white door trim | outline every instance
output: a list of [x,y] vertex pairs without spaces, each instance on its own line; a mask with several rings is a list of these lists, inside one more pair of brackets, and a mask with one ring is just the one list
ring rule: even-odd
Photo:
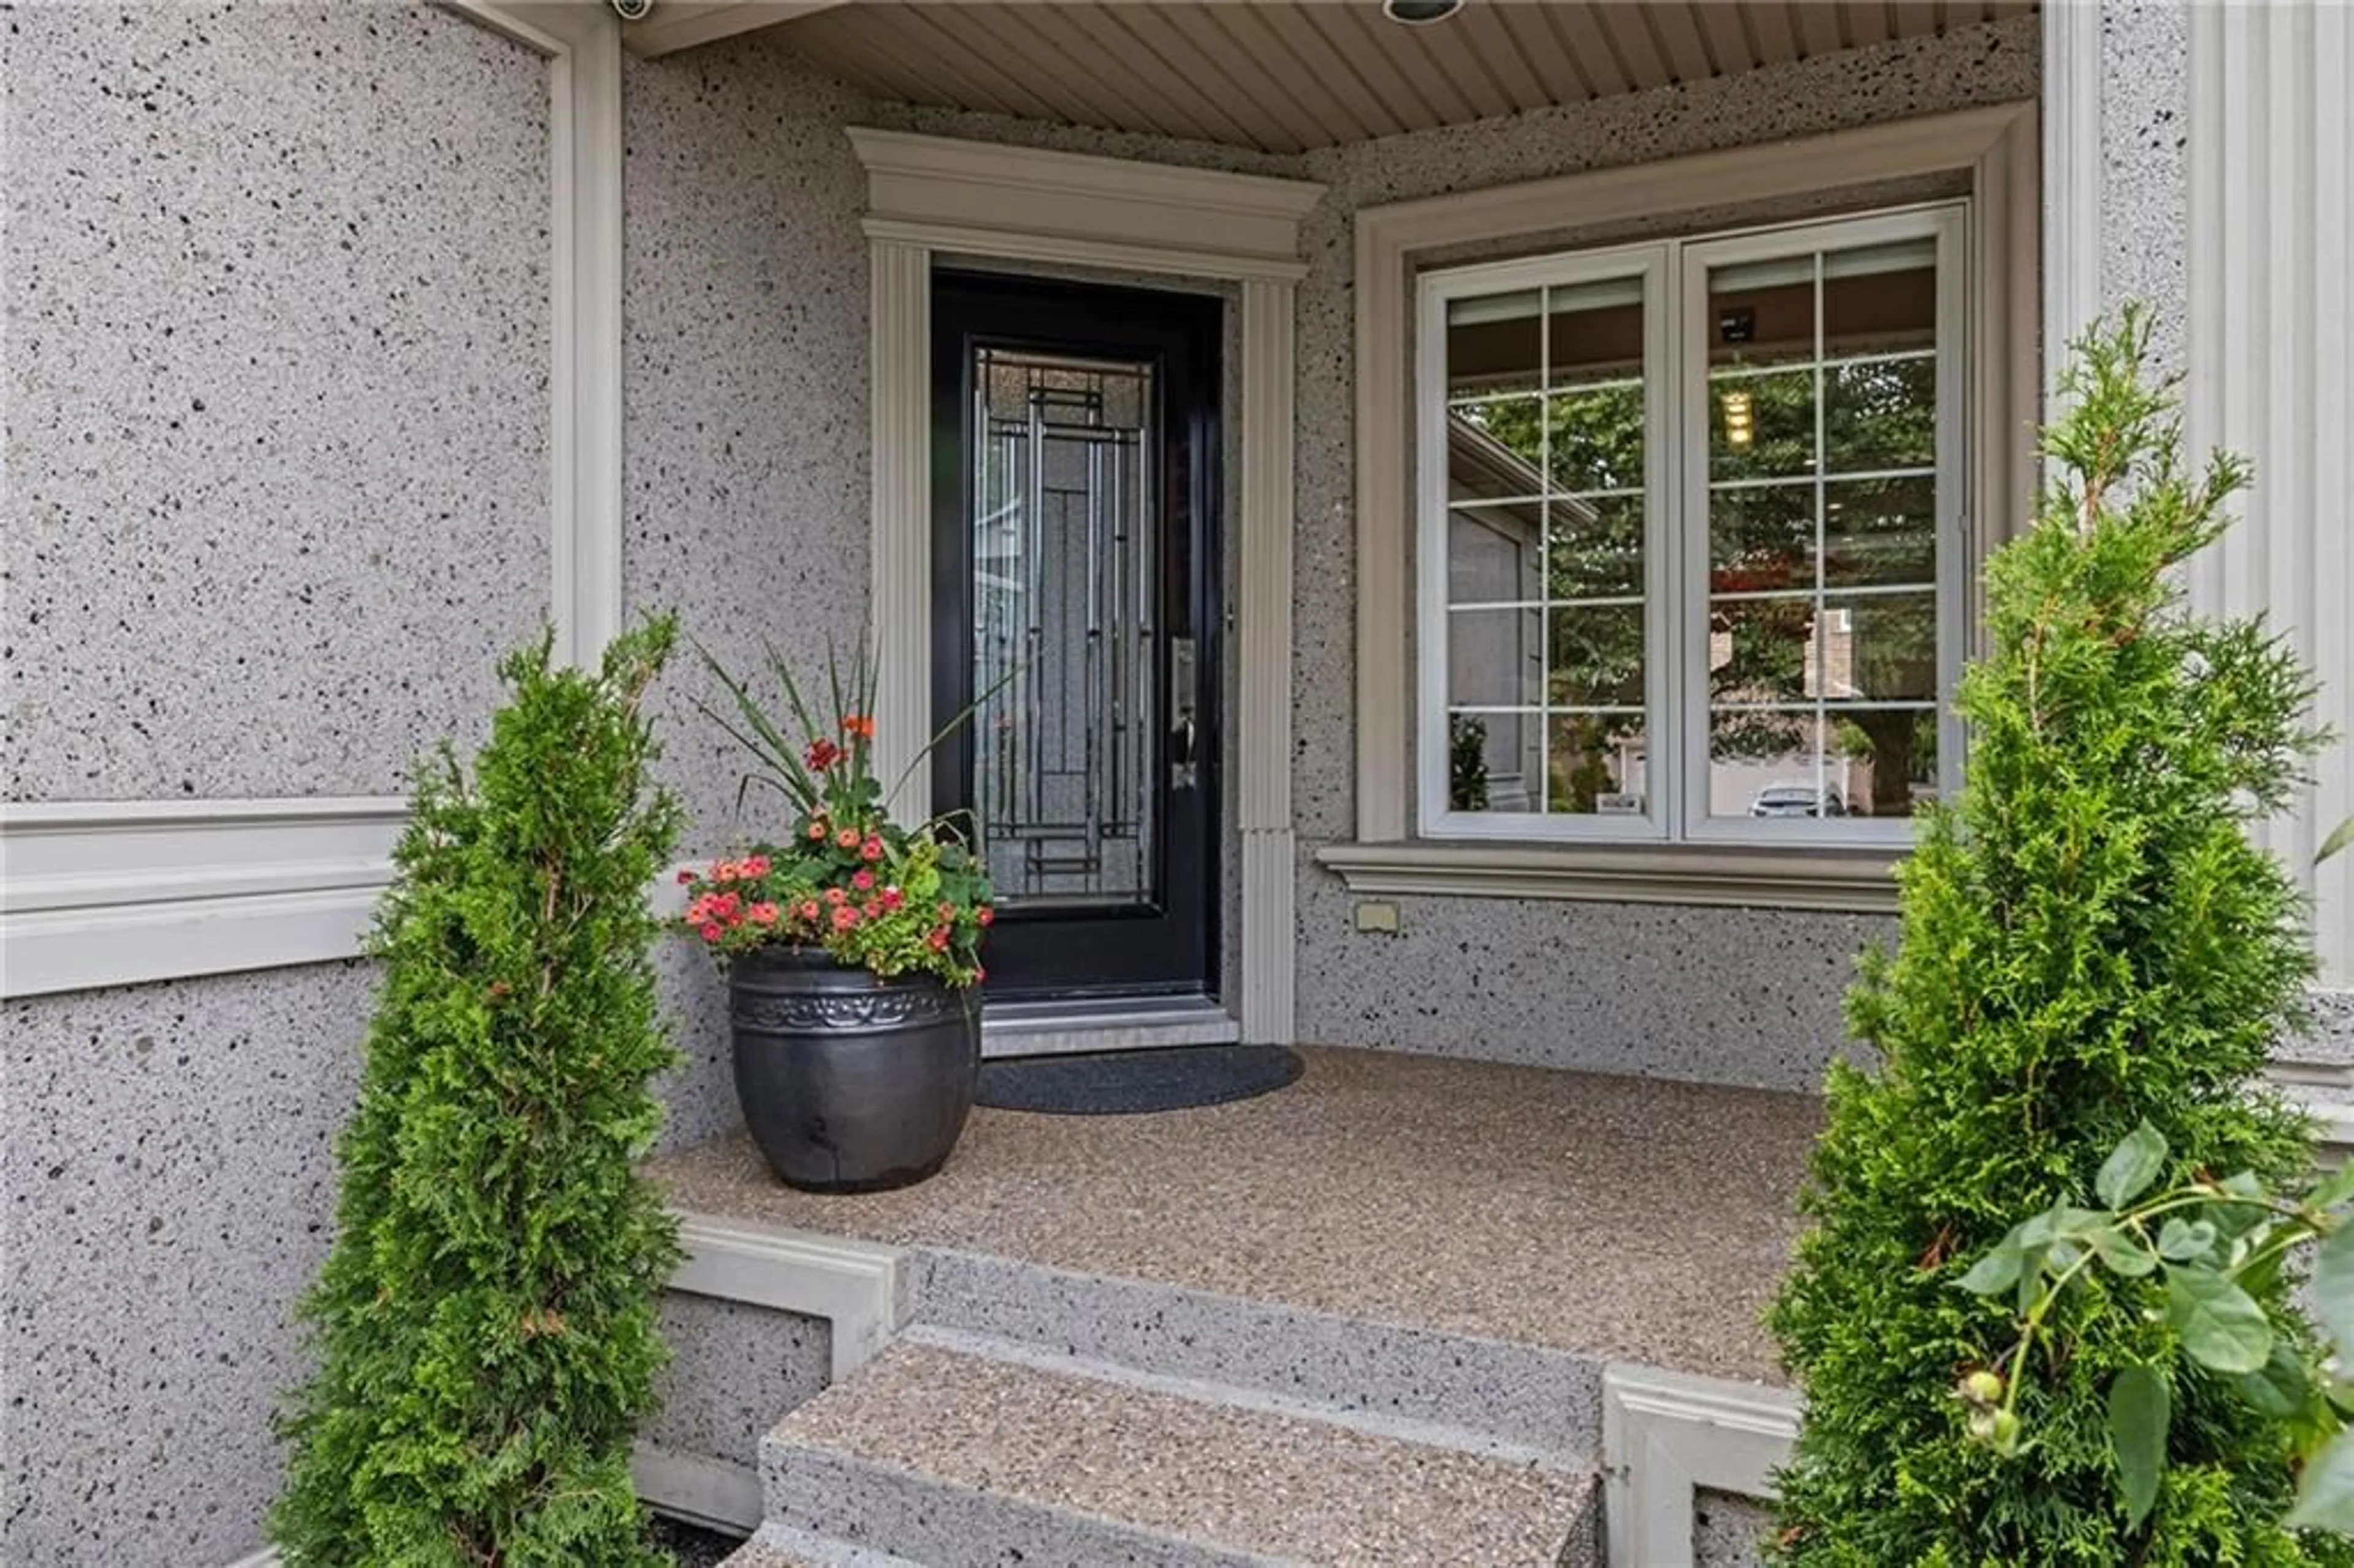
[[[1290,776],[1293,384],[1299,222],[1324,193],[1320,185],[854,128],[849,133],[868,178],[873,469],[872,555],[874,635],[879,661],[876,753],[880,776],[897,779],[930,736],[929,294],[932,257],[946,253],[1087,265],[1235,282],[1241,284],[1241,514],[1233,531],[1240,586],[1235,609],[1240,693],[1235,768],[1240,782],[1241,938],[1240,1012],[1246,1039],[1281,1044],[1292,1038],[1295,868]],[[917,768],[891,804],[904,821],[928,814],[928,782]]]
[[1763,1500],[1773,1497],[1772,1472],[1787,1461],[1799,1425],[1799,1400],[1788,1390],[1640,1367],[1613,1366],[1605,1370],[1603,1395],[1606,1563],[1654,1568],[1693,1568],[1693,1517],[1696,1494],[1705,1489]]

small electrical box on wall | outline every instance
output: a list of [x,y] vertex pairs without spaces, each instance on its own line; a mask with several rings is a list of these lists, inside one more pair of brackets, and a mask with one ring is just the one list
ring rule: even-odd
[[1402,922],[1399,906],[1394,902],[1381,901],[1359,901],[1353,906],[1355,928],[1360,932],[1390,935],[1402,934]]

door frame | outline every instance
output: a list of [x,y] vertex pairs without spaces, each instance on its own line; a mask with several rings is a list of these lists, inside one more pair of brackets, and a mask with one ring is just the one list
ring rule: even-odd
[[[1227,523],[1239,700],[1225,757],[1237,782],[1235,807],[1222,825],[1220,848],[1239,844],[1239,973],[1221,988],[1249,1041],[1288,1044],[1294,1037],[1296,858],[1291,779],[1294,362],[1300,222],[1325,193],[1321,185],[855,128],[848,133],[868,178],[873,623],[879,661],[876,753],[880,776],[897,778],[931,734],[930,288],[934,257],[1044,262],[1240,284],[1240,405],[1228,423],[1240,461],[1240,504]],[[929,775],[920,768],[890,804],[903,821],[928,815]]]
[[[1025,987],[1010,1000],[1044,1004],[1224,997],[1225,789],[1224,611],[1226,599],[1224,363],[1228,302],[1214,293],[1063,279],[940,263],[933,267],[934,711],[954,713],[974,699],[970,450],[948,462],[938,443],[971,435],[970,342],[1068,342],[1077,358],[1147,357],[1159,367],[1146,420],[1155,430],[1156,464],[1182,453],[1182,472],[1154,474],[1154,654],[1151,672],[1156,736],[1150,782],[1154,870],[1170,902],[1158,910],[1097,911],[1084,938],[1111,977]],[[1186,626],[1196,653],[1193,707],[1202,729],[1188,822],[1181,831],[1161,744],[1167,727],[1160,705],[1171,694],[1171,625]],[[934,749],[930,768],[933,811],[973,784],[976,724],[968,722]],[[1182,980],[1144,977],[1172,939],[1199,947],[1197,971]],[[960,342],[938,324],[976,302],[999,321]],[[1055,916],[1016,914],[1001,887],[996,940],[1012,942],[1021,926]],[[1176,891],[1189,843],[1203,862],[1189,895]],[[1154,313],[1145,324],[1100,325],[1106,314],[1132,307]],[[958,641],[940,641],[944,604],[952,599],[960,609]],[[1013,972],[991,959],[992,984]],[[1076,333],[1066,330],[1074,313],[1090,324]],[[1182,575],[1171,573],[1172,557],[1187,563]]]

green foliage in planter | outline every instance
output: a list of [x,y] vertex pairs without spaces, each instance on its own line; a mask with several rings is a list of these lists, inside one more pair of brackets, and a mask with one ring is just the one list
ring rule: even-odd
[[659,928],[645,897],[676,836],[678,807],[646,781],[656,747],[639,704],[674,641],[674,623],[660,618],[614,641],[597,673],[551,668],[547,639],[503,662],[511,694],[468,779],[448,747],[419,784],[371,947],[385,966],[356,1113],[337,1144],[343,1172],[334,1247],[302,1308],[319,1366],[292,1398],[280,1425],[292,1450],[289,1486],[268,1523],[293,1568],[400,1564],[408,1568],[567,1568],[667,1563],[648,1542],[628,1468],[631,1436],[666,1354],[656,1332],[656,1298],[677,1258],[673,1223],[634,1168],[661,1121],[648,1081],[676,1060],[659,1022],[648,946]]
[[[2270,1190],[2290,1186],[2314,1157],[2305,1122],[2260,1084],[2273,1042],[2299,1023],[2313,961],[2294,884],[2245,834],[2247,822],[2286,803],[2319,736],[2305,727],[2310,678],[2258,622],[2201,622],[2184,612],[2175,567],[2221,532],[2245,465],[2220,456],[2196,475],[2183,470],[2173,387],[2145,378],[2146,322],[2135,313],[2077,346],[2067,415],[2044,437],[2052,469],[2033,528],[1991,561],[1988,580],[1988,653],[1966,677],[1957,701],[1973,736],[1960,800],[1926,814],[1902,878],[1902,938],[1893,954],[1868,953],[1848,1002],[1850,1028],[1880,1054],[1875,1070],[1837,1066],[1805,1206],[1812,1223],[1771,1323],[1808,1400],[1806,1427],[1782,1479],[1780,1560],[1812,1566],[2354,1563],[2347,1543],[2286,1531],[2299,1436],[2229,1377],[2181,1361],[2158,1279],[2094,1270],[2055,1303],[2014,1412],[2028,1438],[2008,1455],[1970,1429],[1983,1414],[1955,1389],[2017,1343],[2012,1301],[1956,1287],[2022,1214],[2052,1208],[2144,1122],[2163,1139],[2162,1186],[2243,1172]],[[2119,1372],[2176,1364],[2162,1489],[2136,1520],[2119,1489],[2107,1401]],[[2244,1282],[2297,1351],[2313,1348],[2284,1272]]]

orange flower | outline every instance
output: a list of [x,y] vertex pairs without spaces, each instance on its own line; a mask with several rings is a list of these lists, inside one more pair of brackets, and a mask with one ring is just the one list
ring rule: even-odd
[[843,717],[840,726],[845,734],[864,739],[872,739],[875,732],[875,724],[872,715],[849,715]]
[[844,906],[834,909],[832,922],[837,930],[848,931],[857,924],[860,917],[856,909]]
[[772,863],[769,856],[757,854],[740,863],[741,873],[746,876],[754,878],[764,877],[771,871]]
[[778,905],[766,901],[751,906],[748,913],[748,918],[756,925],[768,926],[775,923],[779,916]]
[[860,835],[854,828],[844,827],[835,833],[835,842],[840,848],[848,849],[858,847],[860,841]]
[[822,817],[811,820],[808,829],[808,837],[813,841],[822,841],[827,835],[827,829]]
[[820,916],[821,906],[815,899],[802,901],[799,912],[801,919],[814,922]]
[[982,905],[975,910],[975,919],[981,927],[987,927],[993,923],[993,910],[990,906]]
[[823,897],[828,904],[838,906],[846,903],[849,895],[845,890],[838,886],[825,888]]

